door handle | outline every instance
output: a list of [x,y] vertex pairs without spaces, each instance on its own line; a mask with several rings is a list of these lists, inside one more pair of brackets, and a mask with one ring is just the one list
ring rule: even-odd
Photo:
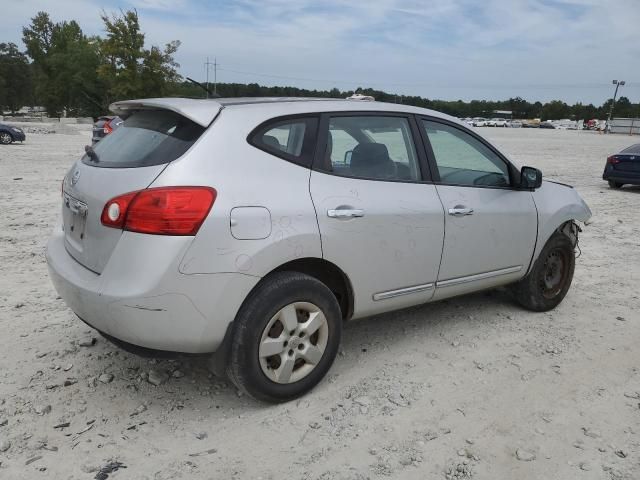
[[457,216],[462,217],[460,216],[472,215],[475,211],[471,208],[466,207],[462,205],[457,205],[454,207],[449,209],[448,211],[449,215]]
[[331,218],[358,218],[364,216],[364,210],[360,209],[331,209],[327,211],[327,216]]

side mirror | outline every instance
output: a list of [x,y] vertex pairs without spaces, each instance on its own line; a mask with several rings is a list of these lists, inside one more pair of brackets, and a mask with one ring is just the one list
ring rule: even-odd
[[532,167],[525,166],[521,168],[520,189],[534,190],[540,187],[542,183],[542,173],[539,169]]

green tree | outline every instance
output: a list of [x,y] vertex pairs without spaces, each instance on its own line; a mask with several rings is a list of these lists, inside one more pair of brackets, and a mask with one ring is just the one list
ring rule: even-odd
[[159,97],[165,96],[172,92],[175,83],[182,79],[177,72],[178,65],[174,60],[173,56],[180,46],[180,41],[176,40],[166,44],[164,50],[152,45],[150,49],[144,51],[141,73],[141,80],[145,91],[148,96]]
[[0,111],[7,109],[13,112],[28,104],[32,101],[32,89],[31,72],[28,60],[25,54],[19,51],[18,47],[13,43],[0,43]]
[[23,40],[27,48],[27,52],[33,61],[33,68],[35,76],[35,90],[37,101],[43,104],[50,116],[61,116],[64,112],[74,115],[96,115],[102,110],[101,91],[98,84],[97,69],[100,59],[96,38],[87,38],[76,21],[53,23],[46,12],[39,12],[32,20],[31,24],[23,29]]
[[178,65],[173,57],[180,45],[180,41],[174,41],[167,44],[164,49],[154,46],[147,50],[143,47],[145,37],[141,30],[137,11],[131,10],[110,16],[104,13],[101,17],[105,25],[106,38],[100,42],[102,61],[98,69],[99,78],[106,85],[107,95],[107,103],[120,99],[164,96],[172,92],[175,83],[182,79],[177,72]]
[[571,109],[567,104],[563,102],[558,100],[554,100],[545,104],[542,108],[540,114],[542,120],[553,120],[564,119],[570,117],[571,113]]

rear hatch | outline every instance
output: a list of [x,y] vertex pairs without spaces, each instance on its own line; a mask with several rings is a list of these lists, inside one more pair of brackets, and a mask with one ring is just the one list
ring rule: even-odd
[[160,174],[170,162],[180,157],[196,142],[220,110],[210,103],[211,115],[209,119],[201,115],[194,120],[178,108],[168,109],[147,106],[140,101],[115,104],[116,110],[126,120],[119,128],[99,142],[74,164],[63,181],[63,226],[65,234],[65,246],[70,255],[85,267],[97,273],[102,272],[122,234],[122,230],[101,225],[101,215],[104,207],[109,200],[122,194],[147,188]]

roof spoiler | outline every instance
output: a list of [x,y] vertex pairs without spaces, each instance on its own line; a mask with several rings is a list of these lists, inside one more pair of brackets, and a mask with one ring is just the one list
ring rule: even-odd
[[172,111],[181,115],[204,127],[208,127],[222,109],[222,105],[214,100],[210,99],[166,98],[154,98],[150,99],[129,100],[114,102],[109,106],[109,110],[119,115],[138,110],[149,110],[160,109]]

